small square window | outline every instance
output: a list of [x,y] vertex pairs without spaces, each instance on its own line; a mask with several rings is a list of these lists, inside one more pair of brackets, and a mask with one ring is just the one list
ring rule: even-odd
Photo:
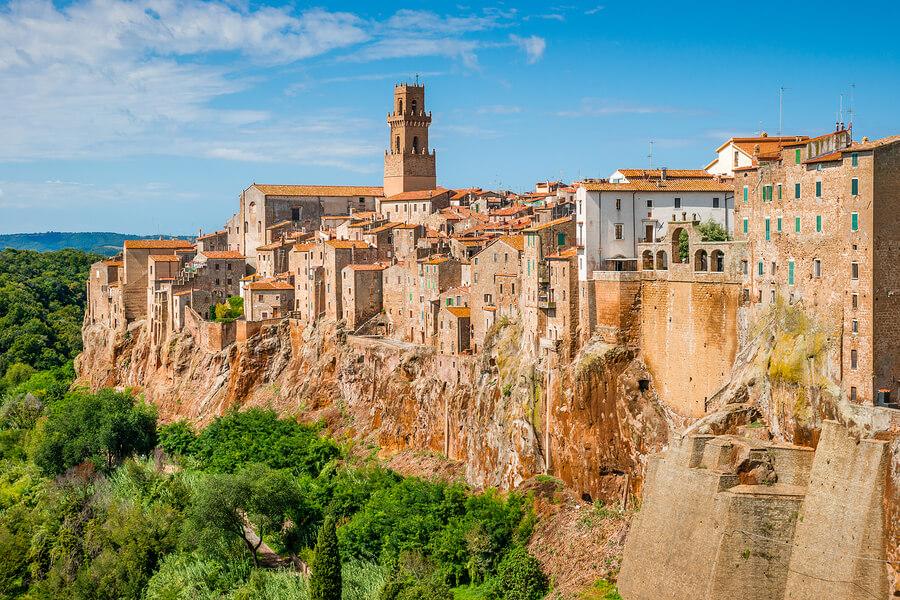
[[850,351],[850,368],[854,370],[858,369],[858,352],[855,348]]
[[675,209],[680,209],[681,207],[681,198],[676,197],[674,200],[674,205]]
[[714,197],[713,200],[713,205],[712,203],[713,208],[719,208],[719,203],[720,199],[718,197]]
[[648,208],[652,208],[653,204],[652,200],[648,200],[646,201],[646,205]]
[[856,318],[851,321],[851,329],[852,333],[857,334],[859,330],[859,322]]
[[817,278],[821,277],[821,260],[819,259],[814,259],[813,262],[813,277]]
[[621,223],[616,223],[615,226],[615,239],[617,240],[621,240],[623,239],[623,235],[624,225]]
[[858,309],[858,294],[852,294],[851,297],[851,307],[854,311]]
[[856,280],[860,279],[859,278],[859,264],[856,262],[852,262],[851,265],[851,279]]
[[857,403],[858,394],[857,389],[855,386],[851,386],[850,391],[850,401],[855,403],[856,401]]

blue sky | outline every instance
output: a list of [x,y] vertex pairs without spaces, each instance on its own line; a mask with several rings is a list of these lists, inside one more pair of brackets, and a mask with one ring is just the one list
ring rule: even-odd
[[720,143],[732,135],[778,131],[778,89],[785,85],[784,133],[818,134],[833,128],[841,93],[847,103],[853,86],[855,137],[900,133],[900,45],[896,33],[900,12],[895,2],[823,3],[587,2],[553,3],[259,3],[242,0],[78,0],[58,4],[28,0],[0,3],[0,232],[110,230],[146,234],[182,234],[219,228],[235,209],[240,191],[251,183],[380,184],[392,84],[421,74],[433,120],[430,139],[437,152],[439,182],[444,186],[528,189],[537,179],[606,176],[618,167],[646,166],[649,140],[654,140],[654,164],[685,168],[705,166]]

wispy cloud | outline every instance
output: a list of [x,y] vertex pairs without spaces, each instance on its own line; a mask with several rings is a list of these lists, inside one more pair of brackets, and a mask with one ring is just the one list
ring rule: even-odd
[[577,109],[555,112],[558,117],[585,117],[630,114],[652,114],[685,112],[676,108],[665,106],[619,103],[611,102],[607,100],[594,98],[583,98]]
[[592,15],[596,14],[605,9],[605,5],[598,5],[594,7],[585,11],[584,15]]
[[515,105],[489,105],[485,106],[482,106],[476,109],[477,114],[485,114],[500,115],[517,114],[522,112],[522,107]]
[[515,34],[510,34],[509,38],[511,42],[522,49],[526,55],[526,59],[529,64],[535,63],[542,58],[546,49],[546,41],[541,37],[534,35],[526,37],[522,37]]

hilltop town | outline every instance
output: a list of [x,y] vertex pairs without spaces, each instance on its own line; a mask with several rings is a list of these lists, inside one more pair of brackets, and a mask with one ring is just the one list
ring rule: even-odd
[[[900,234],[893,216],[900,203],[900,137],[855,141],[841,124],[827,134],[726,139],[715,151],[715,159],[704,168],[621,168],[605,179],[574,182],[543,181],[528,193],[439,187],[435,154],[427,138],[433,115],[426,110],[424,86],[398,84],[394,89],[382,186],[252,184],[240,194],[240,207],[222,230],[185,240],[127,240],[120,256],[92,266],[86,321],[122,331],[142,319],[159,346],[173,333],[205,327],[218,350],[274,321],[292,318],[307,326],[323,319],[341,323],[350,334],[382,337],[427,346],[447,355],[479,354],[492,327],[502,319],[520,319],[526,339],[523,351],[546,360],[571,360],[589,340],[656,346],[650,367],[669,387],[666,400],[680,413],[697,418],[707,412],[704,404],[725,382],[739,344],[738,324],[778,301],[800,304],[841,336],[836,369],[842,394],[856,405],[892,405],[900,378],[900,340],[890,318],[900,312],[900,296],[891,293],[898,279],[895,254]],[[667,336],[709,367],[705,377],[689,381],[678,364],[685,354],[665,341]],[[215,306],[242,297],[243,313],[236,323],[216,319]],[[718,315],[714,323],[678,315]]]

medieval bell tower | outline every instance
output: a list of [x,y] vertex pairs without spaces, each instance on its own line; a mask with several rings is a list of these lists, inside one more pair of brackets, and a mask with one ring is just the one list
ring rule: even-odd
[[429,150],[428,137],[428,130],[431,123],[431,114],[425,111],[424,85],[399,84],[394,86],[393,111],[386,116],[390,131],[390,143],[384,157],[384,196],[388,197],[403,192],[435,189],[436,185],[436,168],[435,153]]

